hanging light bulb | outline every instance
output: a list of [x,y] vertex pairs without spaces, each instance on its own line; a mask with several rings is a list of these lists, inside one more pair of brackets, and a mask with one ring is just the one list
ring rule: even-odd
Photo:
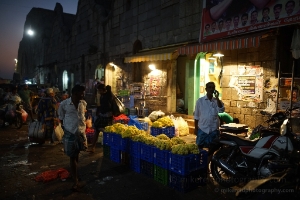
[[224,54],[217,52],[218,53],[214,53],[213,56],[218,57],[219,57],[219,58],[224,56]]

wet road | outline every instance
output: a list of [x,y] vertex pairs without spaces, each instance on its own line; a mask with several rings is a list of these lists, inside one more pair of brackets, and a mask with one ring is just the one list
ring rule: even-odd
[[80,153],[79,164],[79,171],[80,177],[88,183],[85,188],[79,193],[71,192],[72,181],[69,179],[62,181],[59,179],[45,183],[35,181],[34,178],[39,174],[48,170],[55,170],[61,168],[69,169],[69,160],[62,150],[62,144],[53,145],[45,144],[44,145],[32,144],[28,141],[27,134],[28,126],[24,126],[19,130],[8,128],[0,128],[0,168],[1,184],[0,199],[83,199],[87,200],[92,199],[133,199],[188,199],[235,199],[235,195],[234,191],[224,189],[215,184],[210,177],[206,186],[202,186],[190,192],[184,194],[161,184],[152,179],[145,176],[146,175],[136,173],[130,170],[127,166],[115,163],[104,157],[103,159],[102,146],[98,144],[96,153],[92,154],[86,152]]

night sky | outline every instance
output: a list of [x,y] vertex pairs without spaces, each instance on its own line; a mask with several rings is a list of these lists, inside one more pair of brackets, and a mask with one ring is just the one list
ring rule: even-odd
[[63,8],[63,12],[66,13],[76,14],[77,8],[78,0],[0,0],[0,63],[0,78],[7,79],[12,79],[14,70],[15,58],[17,58],[19,43],[22,39],[25,20],[27,15],[33,7],[54,10],[56,2],[60,3]]

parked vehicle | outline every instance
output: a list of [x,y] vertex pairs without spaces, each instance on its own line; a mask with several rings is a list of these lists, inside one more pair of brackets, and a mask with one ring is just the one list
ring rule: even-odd
[[23,124],[22,117],[22,113],[23,105],[20,103],[16,104],[15,109],[11,108],[13,106],[9,103],[5,105],[0,109],[0,126],[4,127],[6,126],[10,126],[14,128],[20,129],[21,128]]
[[[212,159],[211,170],[212,175],[219,184],[226,187],[231,187],[237,185],[241,182],[247,182],[253,179],[260,179],[268,177],[273,174],[281,172],[287,168],[289,159],[289,155],[294,149],[294,137],[292,133],[284,134],[281,129],[281,133],[276,131],[268,131],[268,135],[262,135],[259,139],[251,140],[239,137],[233,134],[221,134],[220,140],[213,142],[212,151],[217,150]],[[289,119],[286,119],[282,122],[281,127],[287,124]],[[288,110],[285,114],[285,118],[286,118],[291,110]]]
[[[285,148],[278,151],[282,159],[276,160],[272,160],[268,161],[268,165],[269,169],[276,172],[267,177],[259,180],[252,180],[247,183],[244,187],[237,191],[236,195],[237,199],[280,199],[286,198],[291,199],[300,199],[300,134],[293,133],[291,124],[290,119],[286,119],[281,128],[281,138],[284,137],[290,140],[292,144],[292,148],[289,148],[290,143],[282,143]],[[292,149],[292,151],[288,150]]]

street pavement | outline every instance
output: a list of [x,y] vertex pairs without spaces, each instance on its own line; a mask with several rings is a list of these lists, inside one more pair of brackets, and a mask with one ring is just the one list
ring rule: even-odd
[[1,182],[0,199],[60,199],[82,199],[87,200],[91,199],[114,200],[124,199],[124,200],[157,199],[171,199],[175,200],[179,199],[183,199],[187,200],[192,199],[235,199],[235,194],[234,190],[224,188],[215,183],[209,175],[207,180],[207,184],[189,192],[183,193],[157,182],[153,179],[141,174],[134,172],[126,165],[113,162],[106,158],[103,158],[103,148],[101,144],[97,144],[96,152],[92,154],[85,152],[80,153],[79,162],[79,172],[81,179],[87,183],[81,192],[71,192],[72,181],[70,178],[63,181],[59,179],[44,183],[34,181],[36,176],[48,170],[55,170],[62,168],[69,170],[69,158],[63,152],[63,144],[52,145],[48,144],[41,145],[30,143],[27,136],[27,131],[28,127],[27,125],[18,130],[8,127],[4,128],[0,128],[0,145],[1,149],[0,154],[0,172]]

